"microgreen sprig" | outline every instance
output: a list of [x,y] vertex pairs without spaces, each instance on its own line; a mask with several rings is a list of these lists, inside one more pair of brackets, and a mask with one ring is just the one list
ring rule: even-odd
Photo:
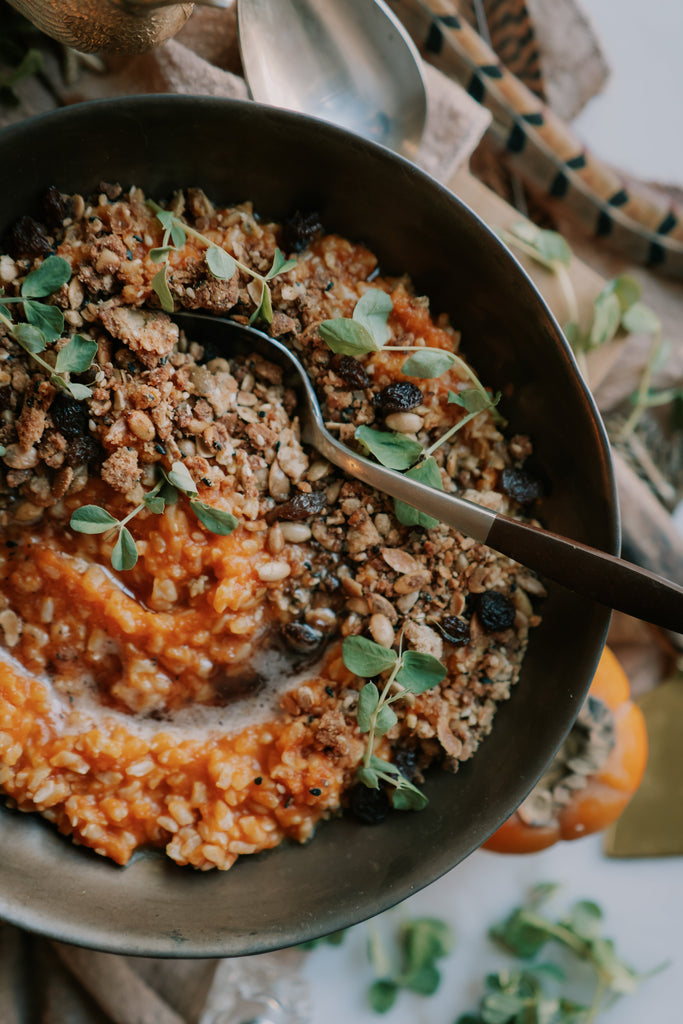
[[70,519],[70,526],[74,531],[86,534],[118,534],[111,556],[112,567],[118,571],[128,571],[136,565],[138,558],[137,544],[126,525],[144,509],[155,514],[163,514],[167,506],[176,503],[179,491],[189,498],[191,509],[207,530],[218,535],[230,535],[239,523],[231,513],[211,506],[201,501],[190,473],[182,462],[174,462],[169,472],[162,471],[161,478],[151,490],[145,493],[142,502],[120,521],[105,509],[95,505],[85,505],[75,510]]
[[360,732],[368,736],[361,767],[357,770],[357,780],[369,788],[378,789],[383,781],[392,787],[391,796],[392,805],[399,809],[422,809],[428,801],[421,791],[409,781],[395,765],[376,756],[373,751],[375,739],[387,733],[397,723],[397,717],[391,705],[409,694],[420,694],[439,684],[446,675],[446,668],[432,655],[414,651],[403,652],[401,644],[398,653],[361,636],[352,636],[345,639],[342,646],[342,655],[345,666],[356,675],[369,679],[389,673],[380,690],[374,681],[366,682],[359,692],[357,715]]
[[421,917],[405,921],[398,932],[396,951],[388,951],[377,924],[371,922],[368,943],[368,958],[377,977],[368,990],[368,999],[371,1009],[378,1013],[386,1013],[394,1004],[401,989],[407,990],[423,996],[432,996],[437,990],[442,979],[436,962],[451,953],[454,943],[453,931],[446,922],[432,917]]
[[[442,349],[419,346],[390,346],[385,343],[389,337],[388,317],[393,307],[391,297],[379,289],[368,289],[359,299],[350,318],[344,317],[323,321],[319,328],[319,333],[330,349],[337,354],[357,356],[380,351],[406,351],[415,352],[401,366],[404,375],[427,379],[436,378],[454,367],[474,385],[457,393],[449,389],[447,403],[461,405],[468,413],[425,450],[420,442],[405,434],[395,431],[380,431],[363,424],[355,429],[354,436],[381,464],[425,485],[443,490],[441,474],[433,453],[468,422],[485,409],[492,412],[498,420],[503,420],[496,409],[501,393],[492,397],[469,366],[456,354]],[[395,498],[394,508],[397,519],[404,525],[432,528],[438,525],[438,520]]]
[[221,246],[183,221],[170,211],[165,210],[150,198],[146,203],[155,213],[164,230],[161,246],[152,249],[149,254],[153,262],[163,264],[152,280],[152,286],[158,297],[163,310],[170,313],[174,311],[174,302],[168,282],[169,256],[171,252],[181,250],[189,236],[206,247],[206,262],[211,275],[220,280],[230,280],[238,269],[261,283],[260,301],[250,317],[249,324],[260,319],[271,324],[273,313],[269,281],[296,266],[296,260],[287,260],[277,247],[272,264],[265,276],[240,261]]
[[[41,265],[27,275],[22,283],[20,296],[0,296],[0,322],[5,325],[14,341],[30,355],[33,360],[45,370],[51,383],[57,387],[68,392],[78,401],[92,395],[91,388],[66,378],[66,374],[85,372],[90,367],[97,352],[97,343],[92,339],[76,334],[58,351],[53,365],[39,355],[62,336],[64,329],[64,316],[60,308],[38,300],[48,298],[71,278],[71,267],[63,257],[52,255],[46,258]],[[21,306],[26,322],[15,322],[12,313],[14,306]]]

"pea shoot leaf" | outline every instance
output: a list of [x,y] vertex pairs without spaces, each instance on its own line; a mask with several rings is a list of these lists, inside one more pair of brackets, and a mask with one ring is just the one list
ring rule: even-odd
[[353,673],[363,678],[371,678],[381,674],[394,666],[397,660],[396,652],[386,648],[364,637],[358,636],[351,636],[344,639],[342,647],[342,652],[344,665]]
[[445,678],[447,671],[443,664],[436,658],[429,654],[416,651],[406,651],[402,657],[402,665],[396,676],[396,681],[411,693],[420,694],[436,686]]
[[614,338],[620,326],[622,315],[621,305],[618,298],[609,285],[596,298],[594,304],[593,319],[588,333],[587,342],[589,348],[594,348],[606,343]]
[[138,552],[134,539],[129,531],[126,527],[121,527],[118,538],[111,555],[111,563],[114,569],[118,571],[128,571],[134,567],[138,559]]
[[231,534],[239,524],[237,519],[229,512],[225,510],[216,508],[197,499],[191,499],[191,506],[194,513],[205,528],[214,534],[224,536]]
[[171,211],[157,210],[156,214],[157,218],[166,232],[169,232],[175,248],[182,248],[186,241],[186,234],[182,226],[175,215]]
[[154,276],[151,283],[152,287],[159,299],[162,310],[169,313],[174,311],[174,301],[168,285],[167,276],[167,267],[165,263],[160,270]]
[[12,337],[27,351],[34,354],[37,354],[45,350],[46,345],[46,338],[42,331],[30,324],[16,324],[12,330]]
[[411,920],[405,925],[402,931],[402,939],[406,955],[408,970],[414,971],[431,964],[435,959],[448,955],[454,947],[454,937],[452,929],[445,921],[430,917],[424,917]]
[[570,263],[572,254],[569,246],[565,239],[558,233],[554,231],[540,228],[528,221],[518,223],[511,228],[512,234],[532,248],[534,253],[541,262],[551,265],[555,263],[566,265]]
[[166,261],[170,252],[174,251],[174,247],[170,246],[163,246],[150,249],[149,254],[150,259],[155,263],[160,263]]
[[453,356],[445,350],[433,348],[426,348],[413,354],[402,364],[401,371],[405,375],[423,379],[431,379],[439,377],[453,366],[454,362]]
[[169,483],[181,491],[187,494],[196,495],[197,491],[196,486],[192,477],[183,462],[177,461],[172,464],[171,470],[165,474]]
[[370,682],[362,687],[359,693],[357,708],[357,720],[361,734],[369,732],[372,726],[372,717],[378,707],[379,701],[379,692],[377,687],[374,683]]
[[377,979],[371,985],[368,991],[368,1000],[370,1008],[376,1013],[380,1014],[388,1012],[393,1006],[396,1000],[399,990],[397,983],[389,979]]
[[623,312],[622,319],[622,324],[625,329],[634,333],[653,334],[661,330],[662,325],[661,321],[654,311],[638,300]]
[[260,301],[258,306],[251,315],[249,319],[249,325],[261,319],[267,323],[271,323],[273,318],[273,312],[270,291],[264,282],[262,289]]
[[30,300],[25,300],[23,306],[27,321],[42,332],[47,342],[52,342],[60,337],[64,328],[64,315],[58,307]]
[[[434,458],[430,456],[406,472],[406,476],[419,482],[443,491],[440,469]],[[410,526],[422,526],[428,530],[438,525],[438,520],[397,499],[394,502],[395,515],[402,524]]]
[[369,788],[374,789],[379,789],[379,779],[376,771],[361,766],[357,769],[356,776],[357,781]]
[[64,389],[69,391],[73,398],[77,400],[82,400],[91,396],[92,391],[88,386],[75,382],[64,382],[62,377],[54,376],[51,379],[53,383],[61,382]]
[[151,512],[155,514],[163,514],[167,503],[164,497],[159,493],[148,492],[143,498],[143,502],[146,508]]
[[372,337],[379,350],[389,338],[390,332],[387,321],[393,307],[391,297],[384,291],[375,288],[366,290],[356,304],[352,317],[354,321],[362,325]]
[[456,392],[449,390],[448,395],[448,404],[459,404],[470,413],[477,413],[495,407],[500,400],[501,392],[492,397],[477,388],[472,388]]
[[234,259],[223,249],[214,245],[207,250],[206,257],[206,261],[209,269],[213,276],[219,279],[228,280],[232,278],[236,271],[236,264]]
[[271,267],[265,276],[265,280],[270,280],[276,276],[294,268],[297,264],[296,259],[286,259],[280,249],[276,247],[274,258]]
[[403,434],[392,431],[379,431],[366,425],[357,426],[354,434],[355,438],[364,444],[380,463],[390,469],[401,471],[409,469],[423,453],[423,447],[419,442]]
[[642,292],[640,284],[636,279],[629,275],[625,274],[618,276],[608,283],[608,285],[614,293],[619,301],[623,313],[640,300]]
[[381,736],[387,733],[398,721],[396,714],[392,708],[384,703],[379,709],[375,721],[374,732],[376,736]]
[[364,325],[350,318],[337,318],[324,321],[319,325],[319,332],[322,339],[334,353],[353,356],[355,357],[379,350],[379,346],[370,332]]
[[54,369],[59,373],[66,372],[81,373],[89,369],[97,352],[97,342],[92,339],[77,334],[73,336],[67,344],[58,352]]
[[593,938],[599,931],[603,916],[601,909],[594,901],[583,900],[574,904],[570,909],[569,915],[562,923],[583,938]]
[[27,275],[21,287],[21,295],[25,298],[42,298],[51,295],[71,278],[71,266],[62,256],[50,255],[45,259],[41,265]]
[[107,532],[118,525],[118,520],[103,508],[95,505],[84,505],[74,511],[70,519],[70,526],[74,531],[86,534],[99,534]]

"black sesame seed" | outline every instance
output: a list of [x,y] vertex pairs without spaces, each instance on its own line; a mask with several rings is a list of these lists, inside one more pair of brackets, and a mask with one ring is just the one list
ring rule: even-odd
[[314,788],[309,788],[309,793],[313,796],[317,797],[323,794],[321,789],[317,787],[312,787]]

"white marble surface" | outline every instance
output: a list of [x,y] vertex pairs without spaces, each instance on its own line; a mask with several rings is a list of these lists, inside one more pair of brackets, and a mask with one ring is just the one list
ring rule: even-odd
[[367,1007],[364,994],[373,978],[366,956],[367,923],[349,930],[341,947],[320,946],[308,954],[303,973],[311,988],[313,1013],[311,1024],[366,1024],[383,1020],[390,1024],[453,1024],[459,1015],[476,1007],[485,974],[518,962],[497,951],[486,938],[486,928],[522,902],[527,889],[544,880],[559,883],[563,886],[550,906],[562,910],[577,899],[593,899],[601,905],[605,914],[603,934],[615,940],[618,953],[632,968],[645,972],[669,960],[669,967],[642,982],[635,994],[625,997],[598,1018],[601,1024],[679,1024],[683,1019],[680,990],[683,973],[683,932],[680,924],[683,907],[683,857],[632,860],[607,858],[602,852],[601,836],[591,836],[530,855],[502,855],[480,850],[434,884],[375,920],[377,925],[392,932],[402,919],[428,915],[447,920],[456,933],[456,945],[451,955],[441,961],[443,981],[435,996],[421,997],[402,991],[392,1010],[381,1018]]

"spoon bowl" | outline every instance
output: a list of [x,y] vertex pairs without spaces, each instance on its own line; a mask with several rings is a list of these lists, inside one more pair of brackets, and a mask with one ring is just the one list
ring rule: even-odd
[[683,588],[678,585],[615,556],[496,512],[455,495],[439,491],[365,458],[340,443],[326,428],[316,393],[302,364],[286,346],[258,330],[226,319],[196,313],[179,313],[174,318],[196,340],[211,343],[236,355],[256,351],[285,370],[287,384],[295,390],[299,399],[298,412],[303,440],[315,448],[330,462],[346,473],[472,537],[583,596],[675,632],[683,631]]
[[381,0],[242,0],[238,4],[238,25],[243,70],[254,100],[312,115],[344,127],[414,160],[426,120],[426,97],[419,55],[404,27]]

